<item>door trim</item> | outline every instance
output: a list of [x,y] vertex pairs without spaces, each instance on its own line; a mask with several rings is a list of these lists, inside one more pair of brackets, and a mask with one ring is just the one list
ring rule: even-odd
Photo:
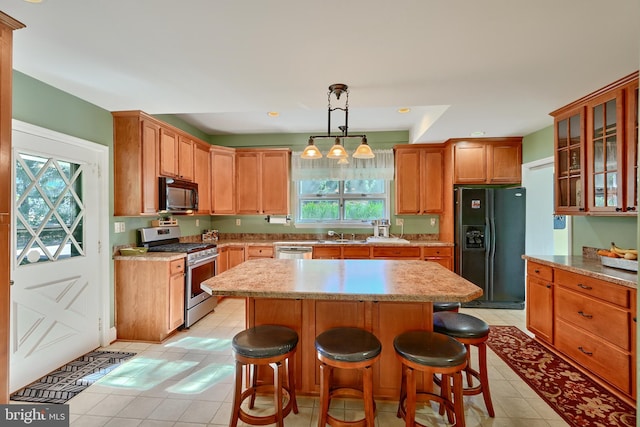
[[[12,131],[18,131],[40,137],[52,139],[70,145],[79,147],[96,153],[99,170],[98,221],[99,229],[97,235],[99,240],[98,269],[97,278],[99,297],[100,317],[102,326],[100,332],[100,345],[105,346],[114,341],[116,336],[111,307],[111,266],[110,261],[111,257],[109,229],[109,215],[111,210],[109,206],[109,147],[101,144],[72,136],[21,121],[12,118]],[[13,212],[15,211],[15,200],[12,200],[12,236],[15,235],[15,221]],[[15,271],[15,259],[11,258],[11,272]]]

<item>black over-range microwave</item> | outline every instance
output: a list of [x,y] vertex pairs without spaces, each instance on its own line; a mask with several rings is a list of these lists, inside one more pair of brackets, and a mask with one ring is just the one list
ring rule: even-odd
[[167,177],[159,177],[159,211],[164,212],[188,214],[195,213],[198,209],[198,184],[190,182]]

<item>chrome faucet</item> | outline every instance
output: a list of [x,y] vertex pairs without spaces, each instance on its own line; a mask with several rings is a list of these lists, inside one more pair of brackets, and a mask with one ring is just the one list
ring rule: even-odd
[[354,241],[355,241],[355,233],[351,233],[351,240]]

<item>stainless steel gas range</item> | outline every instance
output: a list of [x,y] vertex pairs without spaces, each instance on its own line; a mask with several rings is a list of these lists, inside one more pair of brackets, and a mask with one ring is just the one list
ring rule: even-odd
[[217,298],[206,293],[200,287],[200,283],[216,275],[218,251],[215,244],[198,242],[192,243],[180,242],[181,233],[178,226],[166,226],[164,227],[151,227],[138,229],[139,244],[148,248],[149,252],[177,252],[186,254],[185,297],[185,328],[189,327],[212,311],[217,306]]

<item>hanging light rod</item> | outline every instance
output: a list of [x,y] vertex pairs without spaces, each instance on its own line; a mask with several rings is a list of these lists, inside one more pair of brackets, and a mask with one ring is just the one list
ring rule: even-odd
[[[335,143],[330,149],[327,158],[343,159],[347,159],[348,155],[344,147],[344,140],[350,138],[361,138],[361,143],[357,148],[353,155],[354,158],[358,158],[367,159],[376,157],[368,144],[366,135],[362,134],[358,135],[348,135],[349,97],[349,92],[347,84],[337,83],[329,86],[328,96],[327,127],[327,135],[314,135],[309,137],[308,145],[300,156],[305,159],[314,159],[321,158],[322,154],[315,144],[315,139],[334,139]],[[335,110],[344,111],[344,125],[338,127],[342,134],[331,135],[331,115]],[[338,101],[344,92],[346,95],[345,107],[332,107],[331,102],[331,96],[334,95]]]

